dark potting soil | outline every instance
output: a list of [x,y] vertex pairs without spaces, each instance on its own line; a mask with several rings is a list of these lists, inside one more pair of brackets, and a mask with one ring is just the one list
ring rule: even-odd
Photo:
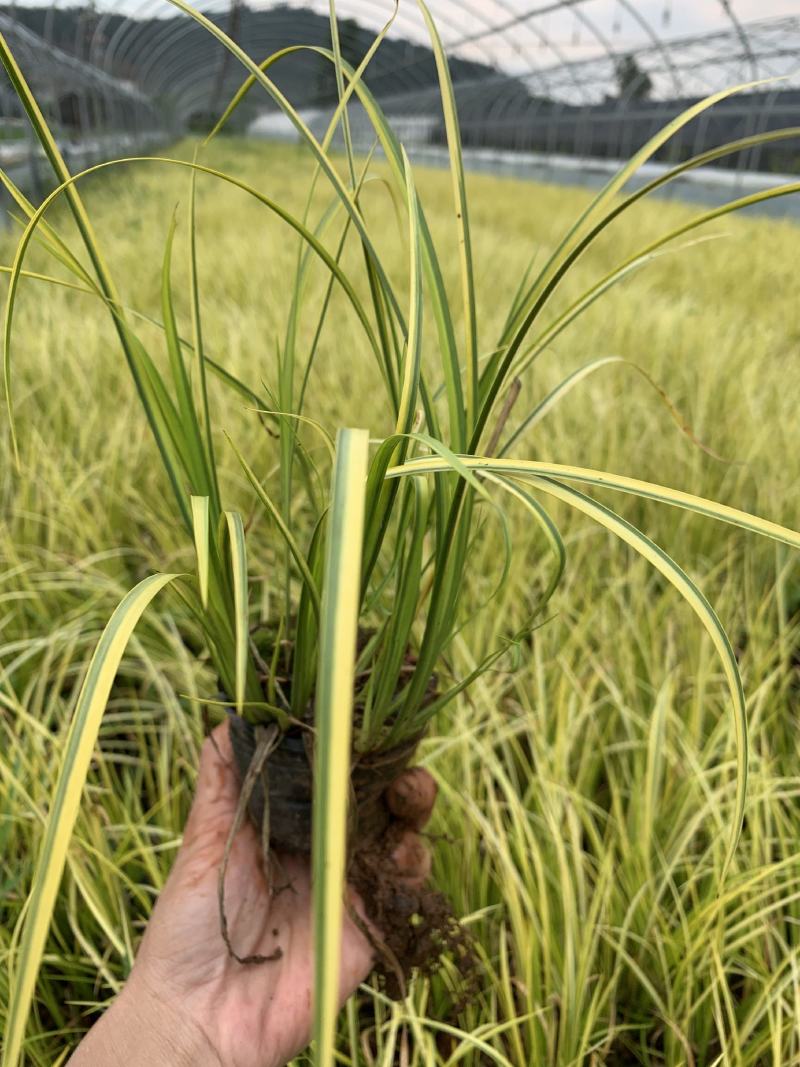
[[433,975],[440,967],[444,956],[450,957],[462,978],[462,996],[466,999],[474,983],[477,964],[470,935],[455,917],[451,903],[445,895],[429,886],[412,888],[398,881],[392,854],[407,827],[400,822],[393,822],[381,839],[356,848],[350,862],[347,878],[362,900],[368,918],[382,934],[383,945],[379,947],[375,970],[384,979],[386,994],[395,999],[404,997],[408,980],[412,974]]

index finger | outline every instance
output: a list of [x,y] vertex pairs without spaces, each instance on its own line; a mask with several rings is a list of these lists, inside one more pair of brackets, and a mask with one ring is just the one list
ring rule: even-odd
[[437,783],[430,773],[422,767],[411,767],[402,772],[391,784],[386,791],[385,797],[388,808],[395,818],[410,828],[416,830],[421,830],[430,819],[438,791]]

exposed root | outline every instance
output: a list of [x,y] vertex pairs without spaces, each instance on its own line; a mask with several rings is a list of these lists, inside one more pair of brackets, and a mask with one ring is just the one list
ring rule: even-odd
[[[218,881],[218,901],[221,935],[230,956],[241,964],[249,965],[275,961],[282,957],[282,950],[278,947],[271,955],[253,954],[241,956],[234,950],[230,937],[225,902],[225,880],[233,842],[241,827],[247,812],[249,801],[256,783],[261,777],[266,791],[266,782],[262,776],[266,776],[266,766],[269,755],[279,743],[280,735],[277,725],[271,724],[265,728],[257,730],[256,748],[243,782],[234,818],[226,842],[222,863],[220,867]],[[262,828],[262,846],[265,838],[267,851],[265,855],[269,856],[268,842],[269,838],[268,819],[265,820],[266,829]]]

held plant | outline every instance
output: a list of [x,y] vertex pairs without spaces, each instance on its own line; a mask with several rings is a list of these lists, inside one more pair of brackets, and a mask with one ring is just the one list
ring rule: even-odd
[[[35,236],[75,280],[69,284],[102,300],[110,315],[165,467],[178,514],[195,549],[195,573],[152,575],[130,592],[115,611],[98,644],[77,702],[45,830],[18,949],[3,1065],[16,1064],[69,841],[100,723],[127,642],[145,608],[170,584],[199,624],[223,693],[251,816],[262,829],[264,845],[311,852],[315,874],[317,1056],[320,1063],[332,1063],[343,877],[380,880],[381,790],[411,756],[433,715],[494,663],[522,635],[506,633],[466,677],[449,678],[445,655],[464,618],[462,602],[471,553],[487,520],[505,525],[503,506],[522,506],[553,556],[551,575],[531,611],[531,626],[541,617],[563,573],[567,552],[545,504],[555,498],[593,519],[647,559],[692,606],[719,654],[730,692],[737,737],[736,813],[730,828],[726,870],[734,853],[744,808],[747,770],[747,724],[743,689],[732,645],[710,603],[677,563],[631,523],[577,487],[597,486],[684,508],[800,548],[800,535],[765,519],[677,490],[595,470],[514,457],[525,436],[567,392],[609,361],[595,360],[572,374],[528,411],[516,411],[521,379],[544,350],[604,293],[706,223],[757,201],[800,191],[796,182],[710,209],[621,262],[565,308],[554,299],[576,260],[641,198],[685,171],[765,141],[797,137],[796,128],[742,139],[694,157],[625,196],[627,181],[676,131],[730,93],[719,93],[693,106],[650,140],[593,200],[542,265],[522,278],[499,337],[481,336],[465,181],[454,94],[441,41],[429,12],[419,0],[436,59],[450,160],[460,290],[455,298],[445,287],[442,259],[416,191],[413,168],[362,77],[388,25],[355,71],[342,61],[332,11],[332,50],[312,49],[334,63],[341,100],[320,142],[270,78],[270,67],[304,46],[283,50],[257,65],[214,24],[180,0],[175,5],[206,28],[242,63],[248,77],[210,136],[216,136],[248,91],[265,90],[295,125],[317,164],[304,213],[298,218],[264,192],[198,162],[166,158],[115,161],[72,176],[13,55],[0,37],[2,61],[54,169],[59,186],[36,208],[4,176],[3,181],[27,219],[11,271],[4,326],[6,395],[13,433],[11,378],[14,309],[27,249]],[[197,175],[240,187],[298,234],[297,261],[285,334],[263,389],[240,381],[205,351],[198,275],[194,195]],[[163,371],[135,332],[136,313],[122,304],[77,187],[84,176],[119,163],[186,168],[190,178],[189,271],[190,339],[179,328],[171,289],[174,223],[168,232],[161,274],[161,316],[167,371]],[[262,484],[232,435],[229,446],[274,531],[284,564],[271,583],[282,592],[267,631],[250,633],[246,523],[223,503],[207,377],[209,372],[258,410],[277,435],[270,440],[279,469],[277,496]],[[360,330],[364,358],[376,361],[386,402],[372,417],[372,448],[364,430],[339,430],[335,440],[305,414],[319,344],[335,289],[348,302]],[[363,210],[362,195],[372,164],[353,153],[346,108],[353,97],[363,106],[387,162],[393,199],[402,207],[408,247],[407,294],[390,275]],[[396,914],[390,901],[378,915],[395,972],[438,951],[442,943]],[[51,203],[66,197],[88,257],[87,267],[46,218]],[[330,455],[331,491],[321,500],[315,485],[320,465],[302,442],[307,429],[319,433]],[[312,308],[306,289],[314,261],[321,262],[329,276],[321,308]],[[436,350],[423,350],[423,315],[435,324]],[[358,272],[342,265],[352,245],[360,252]],[[342,129],[344,156],[332,152],[334,131]],[[312,342],[301,343],[300,323],[312,321]],[[299,809],[289,785],[306,782]],[[321,213],[316,211],[321,191],[329,197]]]

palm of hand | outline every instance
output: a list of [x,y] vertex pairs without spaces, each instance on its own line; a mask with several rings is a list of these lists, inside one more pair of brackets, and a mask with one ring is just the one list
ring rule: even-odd
[[[263,964],[243,965],[230,956],[221,939],[218,903],[218,876],[239,796],[227,728],[215,730],[216,747],[205,742],[196,799],[186,826],[183,844],[145,933],[130,981],[146,989],[148,995],[176,1004],[184,1019],[198,1026],[224,1067],[262,1067],[284,1063],[307,1044],[310,1036],[313,969],[310,873],[308,862],[298,857],[283,857],[280,862],[288,887],[271,896],[262,867],[260,842],[250,823],[243,826],[232,845],[225,881],[225,905],[231,942],[239,955],[270,955],[280,948],[280,958]],[[344,919],[340,992],[343,1001],[370,972],[374,955],[366,937],[348,916]]]

